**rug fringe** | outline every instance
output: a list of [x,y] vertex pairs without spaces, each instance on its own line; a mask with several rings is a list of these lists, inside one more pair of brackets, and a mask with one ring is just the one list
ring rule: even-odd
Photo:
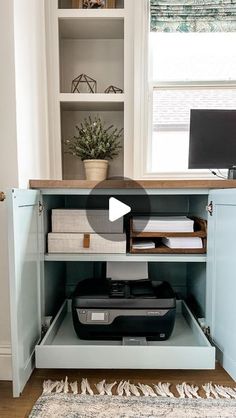
[[[65,380],[57,381],[47,380],[43,382],[43,395],[47,395],[53,393],[68,393],[92,396],[96,394],[102,396],[106,395],[111,396],[124,396],[128,397],[133,396],[137,397],[141,396],[152,397],[190,398],[225,399],[236,399],[236,388],[229,387],[225,387],[221,385],[216,385],[211,382],[204,384],[201,388],[203,393],[202,397],[199,392],[200,388],[197,386],[191,385],[184,382],[175,386],[168,383],[164,383],[160,382],[156,384],[149,385],[141,383],[135,384],[129,382],[131,381],[125,381],[106,383],[105,379],[94,385],[96,391],[93,390],[87,378],[82,378],[80,385],[77,381],[69,383],[67,376]],[[175,396],[177,391],[179,396]],[[116,385],[116,391],[114,388]]]

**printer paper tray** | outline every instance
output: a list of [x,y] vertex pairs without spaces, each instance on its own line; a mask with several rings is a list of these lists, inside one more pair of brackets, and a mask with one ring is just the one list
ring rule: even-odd
[[36,367],[41,368],[51,368],[110,369],[211,369],[215,369],[215,349],[206,338],[199,325],[186,305],[183,301],[177,301],[177,312],[174,330],[170,338],[166,341],[153,341],[147,342],[147,345],[124,345],[122,341],[93,341],[81,340],[76,336],[72,322],[71,305],[70,301],[66,301],[62,306],[41,343],[36,346]]

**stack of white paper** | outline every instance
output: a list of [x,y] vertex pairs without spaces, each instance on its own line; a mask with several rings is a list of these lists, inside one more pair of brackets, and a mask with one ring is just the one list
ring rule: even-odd
[[175,216],[173,217],[169,216],[167,217],[153,217],[149,218],[141,217],[137,217],[133,218],[133,227],[134,231],[139,232],[143,231],[144,232],[194,232],[194,221],[190,219],[185,216]]
[[163,243],[168,247],[174,249],[196,249],[203,248],[203,246],[201,238],[197,237],[164,237],[166,238],[162,238]]
[[107,262],[106,275],[107,278],[111,278],[113,280],[139,280],[147,279],[148,277],[148,263],[146,262],[137,262],[130,261],[126,262]]
[[135,249],[150,249],[155,248],[155,243],[152,241],[147,241],[137,240],[133,243],[132,248]]

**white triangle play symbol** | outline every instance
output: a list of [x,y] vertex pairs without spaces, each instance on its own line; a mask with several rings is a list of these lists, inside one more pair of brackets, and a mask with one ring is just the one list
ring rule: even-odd
[[123,216],[131,211],[131,207],[123,203],[117,199],[113,197],[112,196],[109,200],[109,221],[112,222],[113,222],[117,220]]

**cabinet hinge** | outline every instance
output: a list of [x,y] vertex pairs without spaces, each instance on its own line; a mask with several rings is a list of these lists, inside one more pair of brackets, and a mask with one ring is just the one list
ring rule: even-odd
[[41,202],[40,200],[38,203],[38,211],[40,216],[41,214],[42,213],[44,208],[42,203]]
[[211,216],[213,215],[213,202],[211,201],[206,207],[206,209]]
[[208,326],[205,318],[198,318],[198,321],[201,328],[203,332],[208,339],[210,342],[211,340],[211,331],[210,326]]
[[43,338],[47,332],[51,325],[53,318],[52,316],[46,316],[45,318],[44,316],[41,326],[41,338]]
[[43,325],[42,323],[41,328],[41,341],[43,339],[47,331],[47,329],[44,323]]
[[206,336],[210,341],[211,337],[211,331],[210,326],[207,326],[203,328],[203,331]]

